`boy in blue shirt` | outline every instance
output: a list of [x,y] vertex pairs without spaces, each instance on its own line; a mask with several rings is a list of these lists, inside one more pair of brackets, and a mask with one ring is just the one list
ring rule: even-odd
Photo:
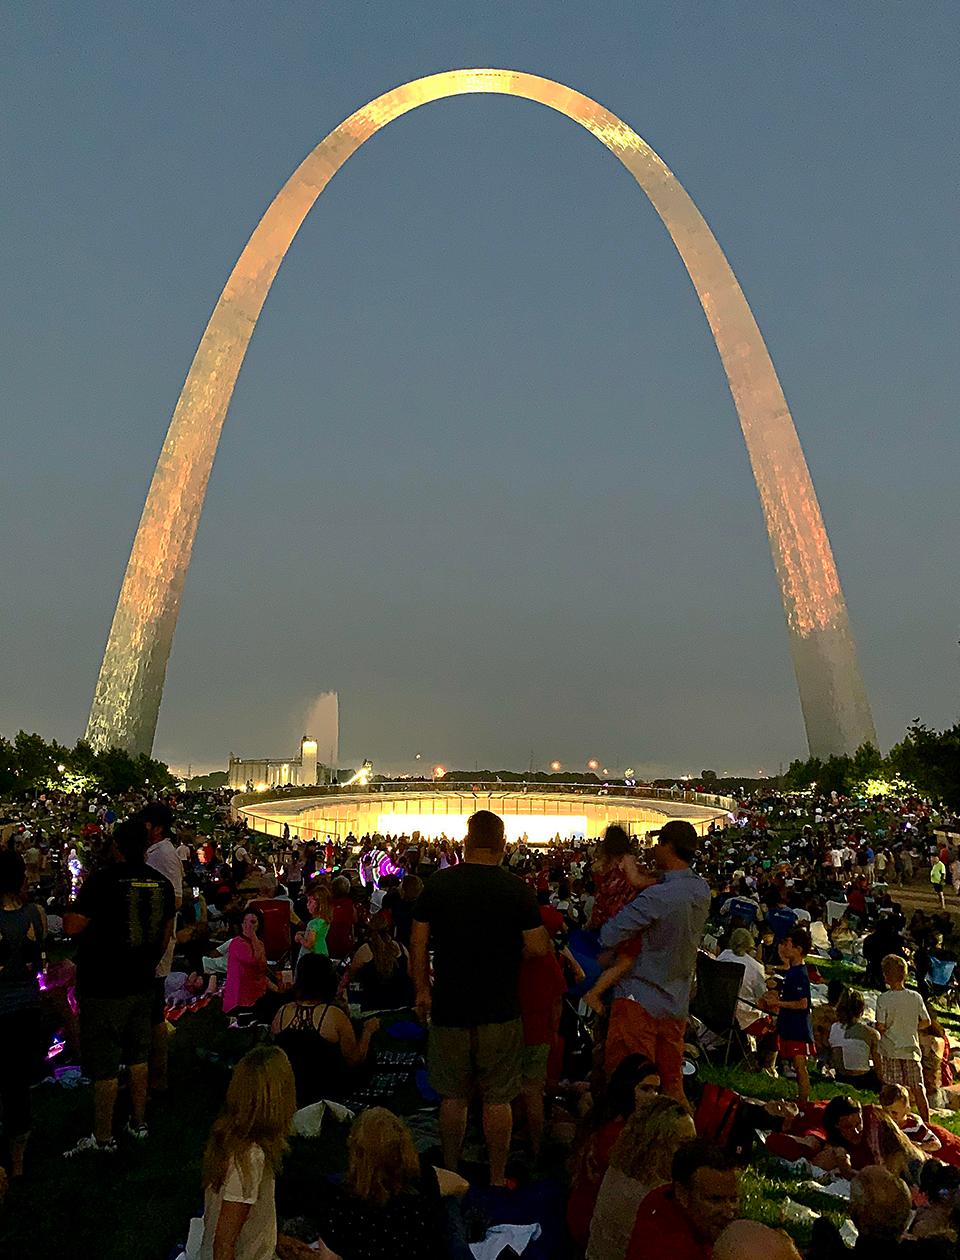
[[811,995],[809,978],[805,963],[806,956],[811,950],[810,932],[805,927],[793,927],[779,944],[780,959],[787,967],[780,994],[772,1004],[777,1013],[777,1028],[780,1059],[792,1061],[798,1081],[798,1102],[802,1105],[808,1101],[810,1088],[808,1058],[816,1053],[811,1017]]

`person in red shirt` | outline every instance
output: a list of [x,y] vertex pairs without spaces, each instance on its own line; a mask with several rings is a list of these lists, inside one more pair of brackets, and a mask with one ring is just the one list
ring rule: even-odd
[[[568,987],[557,954],[554,950],[543,956],[526,958],[522,964],[519,979],[519,993],[524,1041],[522,1068],[522,1099],[533,1158],[539,1157],[544,1127],[544,1095],[551,1050],[558,1034],[561,1012],[561,1000]],[[562,915],[550,905],[541,905],[539,909],[543,924],[552,940],[564,925]]]
[[611,1075],[596,1118],[597,1128],[577,1146],[566,1213],[567,1224],[571,1239],[578,1248],[585,1249],[588,1241],[590,1225],[603,1179],[608,1167],[612,1150],[630,1117],[643,1100],[659,1093],[661,1086],[660,1076],[654,1064],[640,1055],[628,1055]]
[[666,1255],[672,1260],[712,1260],[714,1243],[726,1227],[739,1216],[740,1196],[738,1169],[724,1152],[710,1143],[697,1139],[682,1146],[675,1155],[672,1166],[672,1183],[653,1190],[640,1204],[625,1260],[661,1260]]
[[349,879],[344,876],[338,876],[331,883],[332,900],[331,905],[332,916],[327,939],[327,948],[330,956],[337,959],[350,958],[356,944],[356,931],[358,916],[356,905],[350,894],[351,888]]

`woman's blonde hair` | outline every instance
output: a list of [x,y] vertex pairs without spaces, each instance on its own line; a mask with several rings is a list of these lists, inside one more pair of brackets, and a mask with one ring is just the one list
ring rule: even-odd
[[[880,1111],[877,1117],[877,1149],[881,1163],[891,1171],[902,1169],[905,1164],[916,1161],[926,1161],[928,1157],[899,1127],[887,1113]],[[901,1175],[897,1170],[896,1175]]]
[[686,1138],[680,1136],[680,1121],[689,1120],[689,1113],[682,1104],[669,1097],[660,1095],[641,1102],[626,1124],[611,1152],[610,1165],[645,1185],[669,1180],[672,1159],[678,1148]]
[[403,1120],[385,1108],[375,1107],[362,1112],[353,1123],[348,1141],[348,1165],[345,1181],[347,1189],[360,1199],[382,1206],[403,1191],[409,1189],[420,1177],[420,1164],[410,1131]]
[[372,916],[369,925],[369,944],[378,976],[382,979],[388,979],[393,975],[401,954],[400,948],[392,937],[392,921],[389,915],[381,911]]
[[259,1046],[248,1052],[235,1067],[221,1111],[213,1125],[204,1155],[203,1168],[203,1184],[218,1192],[222,1188],[231,1162],[237,1167],[243,1181],[249,1149],[255,1145],[263,1150],[267,1166],[276,1174],[285,1153],[296,1106],[296,1094],[293,1073],[287,1055],[275,1046]]

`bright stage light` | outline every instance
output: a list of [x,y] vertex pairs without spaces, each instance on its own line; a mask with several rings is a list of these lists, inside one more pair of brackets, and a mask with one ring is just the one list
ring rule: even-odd
[[[378,815],[377,830],[382,836],[411,835],[416,830],[425,838],[437,838],[444,834],[450,840],[459,841],[465,836],[469,814],[463,813],[437,814],[421,814],[386,812]],[[507,841],[517,842],[525,833],[529,843],[536,845],[548,844],[558,833],[564,839],[570,836],[586,837],[587,819],[585,815],[575,816],[514,815],[503,815]]]

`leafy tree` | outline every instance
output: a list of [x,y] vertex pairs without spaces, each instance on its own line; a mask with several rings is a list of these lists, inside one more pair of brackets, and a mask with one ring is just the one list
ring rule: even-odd
[[73,772],[79,775],[94,776],[96,772],[96,755],[87,741],[80,738],[67,757],[67,765]]
[[50,745],[37,733],[30,734],[20,729],[15,737],[13,746],[18,770],[18,783],[21,789],[31,790],[43,784],[45,780],[56,772],[57,759],[56,746]]
[[916,785],[920,792],[934,799],[942,800],[952,808],[960,808],[960,723],[942,732],[931,730],[917,719],[910,727],[905,738],[892,749],[888,761],[890,766],[901,778]]
[[850,766],[848,787],[851,789],[873,778],[881,777],[885,769],[885,762],[878,748],[870,742],[865,742],[854,753]]
[[14,747],[8,740],[0,735],[0,794],[10,794],[16,791],[18,784],[18,765]]

